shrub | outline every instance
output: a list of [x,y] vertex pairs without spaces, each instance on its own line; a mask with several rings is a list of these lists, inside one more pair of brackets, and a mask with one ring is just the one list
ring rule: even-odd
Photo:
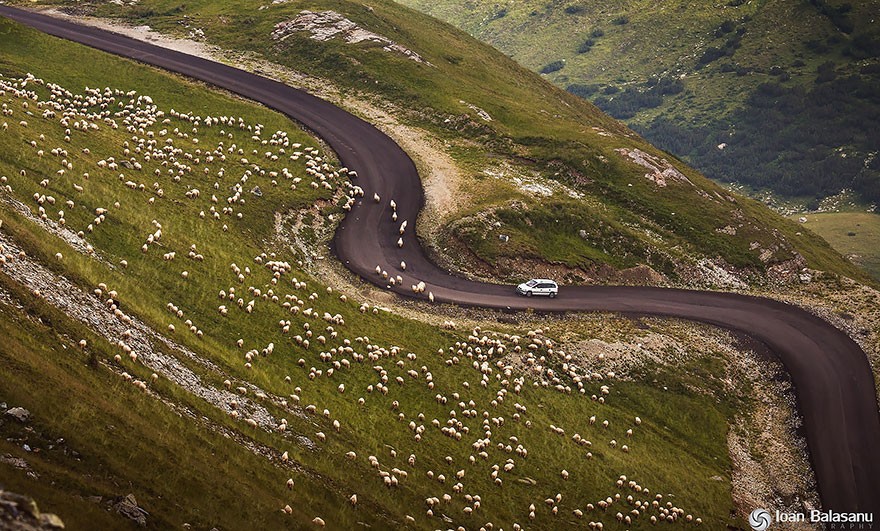
[[578,48],[576,53],[585,53],[590,51],[595,42],[592,38],[587,38]]
[[[691,125],[684,117],[658,118],[649,126],[638,131],[661,148],[685,157],[708,175],[723,181],[736,181],[758,187],[766,187],[782,194],[821,197],[835,193],[844,187],[851,188],[866,201],[880,201],[880,156],[867,161],[865,156],[841,157],[834,147],[846,145],[863,154],[876,149],[875,125],[880,119],[880,81],[857,75],[844,77],[839,75],[829,81],[809,87],[786,87],[774,82],[761,84],[750,96],[746,105],[726,118],[705,126]],[[834,64],[829,62],[822,72],[834,72]],[[722,142],[729,144],[723,152],[715,147]],[[595,102],[611,105],[615,102]]]
[[594,94],[599,90],[599,86],[594,84],[571,84],[566,87],[566,91],[577,96],[581,97],[585,99]]
[[541,68],[540,71],[541,74],[549,74],[561,70],[565,65],[564,60],[558,60],[550,63]]
[[852,6],[846,3],[837,7],[830,5],[824,0],[810,0],[810,2],[821,14],[825,16],[842,32],[847,34],[852,33],[855,28],[855,23],[846,15],[851,11]]
[[823,83],[833,81],[837,76],[834,62],[828,61],[818,66],[816,70],[817,74],[816,83]]
[[657,88],[661,95],[672,95],[680,93],[684,90],[684,83],[678,78],[664,78],[658,83]]
[[820,40],[816,39],[813,39],[806,41],[805,46],[811,51],[817,54],[822,54],[827,53],[829,49],[828,45]]
[[844,50],[845,54],[859,60],[877,57],[880,57],[880,37],[873,37],[864,33],[855,36],[849,44]]
[[723,49],[713,46],[709,46],[699,59],[698,62],[701,66],[712,62],[726,55]]
[[641,91],[631,87],[613,98],[599,97],[593,102],[601,109],[612,116],[619,119],[627,119],[633,117],[639,110],[647,108],[655,108],[662,104],[662,95],[656,90]]
[[714,34],[716,38],[720,37],[735,30],[735,23],[731,20],[726,20],[715,30]]
[[497,12],[490,18],[490,21],[499,19],[504,17],[509,13],[508,8],[504,7],[505,8],[502,8]]

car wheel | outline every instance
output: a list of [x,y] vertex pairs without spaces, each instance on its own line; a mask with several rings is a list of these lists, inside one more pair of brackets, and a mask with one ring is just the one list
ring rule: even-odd
[[533,293],[532,291],[528,291],[524,294],[528,297],[530,297],[534,294]]
[[552,291],[549,295],[550,298],[555,298],[557,294],[553,292]]

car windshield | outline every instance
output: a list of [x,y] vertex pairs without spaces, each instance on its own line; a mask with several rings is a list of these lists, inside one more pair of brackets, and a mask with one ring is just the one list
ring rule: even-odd
[[526,286],[530,287],[534,287],[536,286],[538,282],[534,279],[529,281],[526,284]]

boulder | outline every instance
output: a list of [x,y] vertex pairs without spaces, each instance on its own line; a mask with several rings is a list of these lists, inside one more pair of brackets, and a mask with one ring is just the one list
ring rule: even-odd
[[27,409],[20,407],[16,407],[9,409],[6,413],[7,416],[10,416],[21,422],[25,422],[29,419],[30,413]]
[[146,517],[150,514],[148,512],[138,506],[136,498],[133,494],[129,494],[124,497],[118,499],[112,506],[117,513],[133,521],[143,528],[147,523]]
[[48,531],[60,529],[64,529],[65,526],[61,518],[53,514],[40,512],[35,501],[26,496],[6,491],[0,490],[0,529],[15,531]]

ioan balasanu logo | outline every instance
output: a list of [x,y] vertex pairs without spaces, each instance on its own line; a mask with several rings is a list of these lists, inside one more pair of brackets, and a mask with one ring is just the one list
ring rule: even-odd
[[748,519],[749,524],[753,531],[766,531],[770,526],[772,522],[772,518],[770,512],[765,509],[758,508],[751,512]]
[[766,531],[773,522],[788,523],[807,522],[815,524],[825,524],[825,529],[838,530],[874,530],[873,519],[873,513],[839,512],[831,511],[811,510],[807,513],[799,512],[782,512],[777,510],[773,516],[767,509],[757,508],[750,513],[748,520],[749,524],[753,531]]

